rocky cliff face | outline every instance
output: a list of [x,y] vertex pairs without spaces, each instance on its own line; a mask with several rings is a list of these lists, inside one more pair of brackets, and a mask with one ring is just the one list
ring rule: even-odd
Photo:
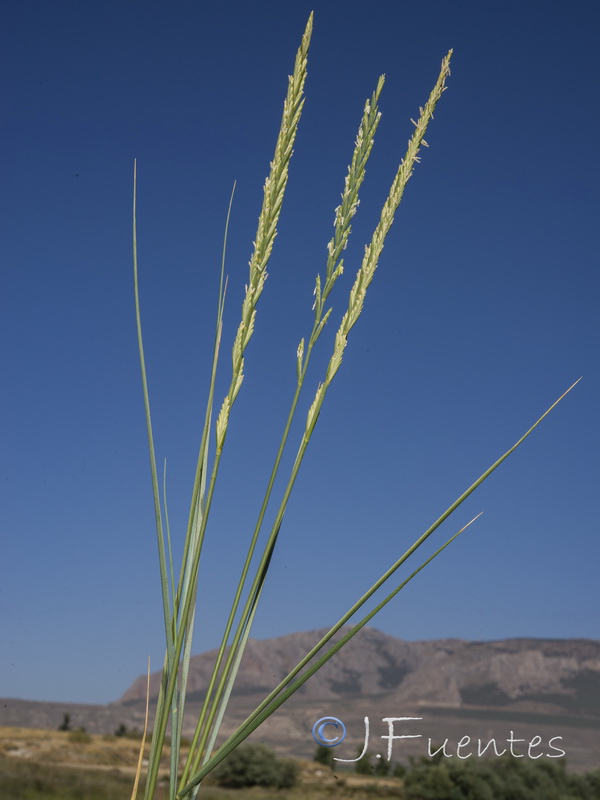
[[[388,695],[401,704],[427,704],[451,707],[491,706],[600,716],[600,641],[576,640],[513,639],[494,642],[469,642],[458,640],[407,642],[386,635],[374,629],[365,628],[300,689],[305,700],[338,700],[369,696]],[[234,692],[236,696],[267,694],[323,635],[325,631],[298,633],[263,641],[249,640]],[[191,662],[189,689],[200,700],[208,683],[216,651],[194,657]],[[146,678],[140,676],[117,702],[126,703],[145,698]],[[160,673],[151,676],[151,695],[158,695]]]

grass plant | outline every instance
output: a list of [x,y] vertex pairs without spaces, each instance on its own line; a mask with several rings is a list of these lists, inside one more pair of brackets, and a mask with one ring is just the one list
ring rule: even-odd
[[[378,104],[385,80],[381,75],[371,97],[366,101],[339,205],[335,211],[334,234],[328,245],[324,273],[315,279],[312,328],[298,345],[296,359],[297,383],[259,511],[196,728],[182,774],[179,769],[187,683],[195,616],[200,558],[232,412],[244,379],[245,353],[253,334],[259,300],[263,292],[287,183],[292,152],[303,107],[308,54],[313,22],[311,13],[299,48],[284,104],[281,125],[270,170],[264,185],[263,202],[249,267],[249,276],[233,347],[229,388],[215,416],[215,390],[225,303],[224,244],[207,402],[181,562],[177,570],[173,559],[166,501],[161,491],[154,445],[139,303],[136,221],[136,176],[134,167],[133,247],[136,317],[154,501],[166,648],[145,784],[145,800],[155,799],[159,766],[170,724],[172,749],[169,799],[197,796],[202,780],[361,629],[388,602],[466,528],[465,524],[377,605],[340,636],[336,636],[372,596],[491,473],[523,442],[557,403],[560,398],[434,522],[328,632],[227,740],[216,747],[217,738],[248,638],[291,493],[332,381],[340,368],[351,330],[359,319],[386,240],[405,189],[426,142],[424,137],[450,73],[451,50],[442,61],[438,79],[421,110],[404,156],[393,179],[379,219],[348,294],[346,309],[339,322],[330,359],[305,413],[304,426],[281,498],[272,497],[307,377],[312,353],[330,316],[329,297],[344,271],[343,259],[380,116]],[[268,509],[277,508],[259,560],[255,556]]]

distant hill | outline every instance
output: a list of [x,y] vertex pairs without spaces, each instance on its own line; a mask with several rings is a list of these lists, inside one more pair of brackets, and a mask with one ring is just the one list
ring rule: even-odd
[[[373,628],[366,628],[352,640],[321,670],[306,683],[301,692],[305,699],[338,700],[385,694],[401,705],[423,703],[459,708],[474,706],[489,706],[557,714],[566,713],[600,718],[600,641],[580,640],[511,639],[493,642],[470,642],[452,639],[418,642],[407,642],[387,635]],[[326,632],[326,630],[293,634],[268,640],[249,640],[234,691],[236,695],[267,694]],[[206,689],[217,651],[213,651],[191,658],[188,690],[201,698]],[[147,678],[143,676],[135,681],[118,702],[124,703],[145,698]],[[160,676],[158,672],[151,676],[151,697],[158,694]]]
[[[352,640],[254,735],[283,753],[308,756],[315,748],[310,729],[318,718],[331,715],[343,719],[357,747],[364,737],[364,716],[369,715],[374,737],[384,734],[383,717],[420,716],[423,721],[412,723],[415,732],[441,743],[446,738],[455,742],[465,735],[506,738],[513,731],[521,736],[561,736],[570,766],[589,769],[600,768],[600,641],[577,639],[512,639],[489,642],[473,642],[451,639],[408,643],[367,627]],[[249,640],[224,726],[225,733],[232,730],[326,632],[314,630],[267,640]],[[105,706],[82,706],[9,700],[0,701],[0,724],[55,728],[61,722],[63,713],[70,713],[74,725],[82,725],[92,732],[111,732],[120,724],[142,728],[146,676],[136,679],[119,700]],[[190,665],[188,707],[191,721],[205,693],[216,651],[194,656]],[[408,740],[402,744],[405,753],[423,751],[421,740]],[[160,673],[151,675],[151,697],[158,695]]]

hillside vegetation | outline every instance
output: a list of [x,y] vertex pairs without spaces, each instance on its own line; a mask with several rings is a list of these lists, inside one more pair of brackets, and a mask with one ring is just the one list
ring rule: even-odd
[[[378,762],[371,769],[366,761],[361,766],[361,775],[348,767],[334,771],[325,764],[306,761],[284,762],[287,778],[281,782],[281,771],[273,770],[279,759],[262,745],[249,746],[248,758],[237,757],[237,762],[222,770],[204,784],[201,795],[206,800],[359,800],[394,798],[398,800],[600,800],[600,770],[579,774],[569,772],[563,759],[555,762],[507,757],[473,761],[439,758],[412,758],[405,764],[395,764],[385,771]],[[18,728],[0,728],[0,797],[4,800],[129,800],[139,742],[126,736],[98,736],[79,731],[47,731]],[[162,775],[157,800],[166,798],[166,770]]]

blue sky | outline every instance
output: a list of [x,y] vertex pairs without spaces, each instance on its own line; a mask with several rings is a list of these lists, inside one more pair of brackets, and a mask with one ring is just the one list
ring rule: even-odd
[[162,662],[162,617],[132,292],[131,241],[132,164],[138,162],[138,228],[143,318],[158,459],[168,458],[170,523],[179,542],[185,524],[205,398],[223,228],[231,186],[237,180],[226,268],[229,279],[219,397],[225,392],[250,252],[289,73],[309,11],[316,11],[304,110],[279,231],[246,362],[246,378],[233,415],[204,555],[196,652],[215,646],[293,390],[296,344],[310,330],[313,281],[325,263],[325,250],[365,99],[385,72],[381,121],[329,326],[302,399],[307,404],[322,373],[352,280],[419,111],[436,79],[442,57],[454,47],[452,73],[378,269],[318,425],[286,516],[253,634],[261,639],[330,625],[482,471],[517,439],[580,374],[585,378],[523,446],[434,538],[438,544],[481,510],[481,520],[376,618],[376,627],[400,638],[598,637],[598,487],[599,405],[598,245],[599,125],[596,73],[600,12],[593,2],[376,2],[320,1],[311,3],[23,2],[5,9],[0,45],[2,108],[1,270],[2,414],[0,607],[2,624],[0,696],[105,703],[118,697],[151,659],[156,670]]

